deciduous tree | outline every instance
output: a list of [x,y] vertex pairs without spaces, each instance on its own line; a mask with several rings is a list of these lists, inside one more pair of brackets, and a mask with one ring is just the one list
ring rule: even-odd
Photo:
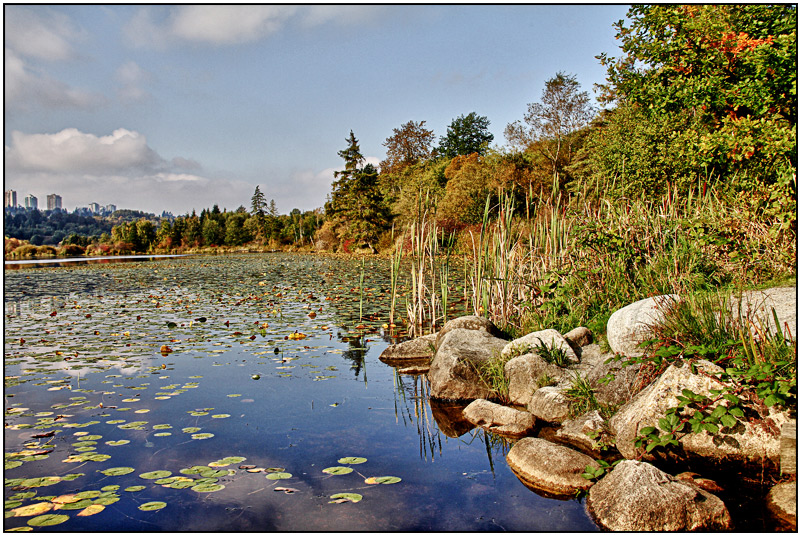
[[439,156],[451,159],[460,155],[468,155],[472,153],[484,154],[495,137],[488,129],[490,122],[486,116],[478,116],[475,112],[471,112],[467,115],[461,115],[453,120],[447,130],[447,134],[441,137],[439,146],[437,150]]
[[416,122],[412,120],[393,130],[393,135],[386,139],[383,145],[387,150],[387,157],[380,163],[381,173],[398,173],[404,168],[430,158],[431,154],[431,146],[434,140],[434,133],[424,127],[425,121]]

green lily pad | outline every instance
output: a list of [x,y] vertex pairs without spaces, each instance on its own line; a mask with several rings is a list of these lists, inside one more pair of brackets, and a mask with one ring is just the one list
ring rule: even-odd
[[401,478],[393,476],[383,476],[377,477],[373,476],[366,479],[365,482],[367,484],[394,484],[400,482]]
[[229,418],[232,415],[228,414],[221,413],[219,414],[212,415],[212,418],[217,419]]
[[341,466],[336,466],[334,467],[329,467],[322,470],[325,474],[326,473],[333,475],[343,475],[351,473],[353,470],[352,468]]
[[196,432],[201,430],[201,428],[197,427],[187,427],[182,429],[182,432],[187,433],[196,433]]
[[197,492],[204,492],[202,493],[211,492],[215,492],[224,489],[225,485],[220,484],[216,483],[202,483],[193,486],[192,489]]
[[143,485],[133,485],[135,486],[130,486],[125,488],[124,491],[129,492],[137,492],[146,489],[147,487]]
[[274,472],[266,475],[266,478],[271,480],[275,480],[288,479],[292,477],[292,474],[287,472]]
[[342,503],[349,502],[356,503],[360,501],[363,497],[362,495],[355,493],[338,493],[330,496],[331,500],[329,503]]
[[165,478],[171,476],[172,472],[165,470],[156,470],[158,471],[153,471],[140,474],[139,477],[143,479],[158,479]]
[[152,502],[147,502],[139,506],[138,508],[143,511],[149,511],[158,510],[163,508],[167,505],[165,502],[157,501],[150,501]]
[[195,440],[202,440],[211,438],[215,436],[213,433],[209,433],[208,432],[204,433],[196,433],[191,435],[191,438]]
[[60,524],[68,520],[69,516],[68,515],[52,514],[44,514],[46,515],[41,515],[28,520],[27,524],[30,526],[39,527],[52,526]]
[[338,462],[342,464],[360,464],[364,463],[368,460],[367,459],[362,457],[345,457],[338,459],[337,463]]
[[231,457],[226,457],[222,459],[209,463],[208,467],[223,467],[228,466],[232,464],[237,464],[242,462],[246,460],[246,457],[236,456]]
[[110,446],[117,446],[124,445],[130,443],[130,440],[126,440],[122,439],[124,440],[107,441],[106,444]]
[[152,426],[154,430],[159,430],[172,429],[172,426],[168,424],[157,424]]
[[99,490],[106,492],[119,490],[120,486],[121,485],[108,485],[103,487]]

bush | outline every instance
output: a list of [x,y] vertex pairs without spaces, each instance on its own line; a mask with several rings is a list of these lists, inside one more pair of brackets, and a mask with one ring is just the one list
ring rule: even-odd
[[85,253],[85,249],[79,245],[73,244],[69,244],[62,246],[59,252],[59,256],[71,257],[72,256],[80,256]]

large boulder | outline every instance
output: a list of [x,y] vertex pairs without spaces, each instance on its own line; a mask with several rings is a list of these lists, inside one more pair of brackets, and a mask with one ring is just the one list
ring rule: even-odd
[[573,496],[579,491],[585,491],[592,486],[592,482],[581,476],[588,465],[598,468],[596,461],[590,457],[567,447],[555,444],[541,438],[526,437],[516,442],[509,451],[506,457],[507,463],[520,480],[528,486],[548,496]]
[[530,401],[527,406],[528,411],[537,418],[547,422],[559,424],[568,419],[571,404],[568,398],[564,395],[564,391],[563,387],[555,386],[541,387],[533,394]]
[[[628,402],[642,387],[639,372],[642,364],[640,363],[624,366],[622,361],[605,362],[615,356],[611,353],[603,353],[598,344],[591,344],[582,348],[581,364],[574,369],[581,374],[595,391],[595,397],[598,402],[608,405],[617,406]],[[606,378],[609,374],[613,377],[609,382]]]
[[[725,385],[711,376],[722,372],[721,368],[707,361],[699,360],[694,365],[703,373],[692,373],[689,364],[680,367],[672,365],[655,381],[622,407],[609,422],[616,436],[616,444],[620,454],[629,459],[638,458],[641,453],[644,460],[653,460],[655,455],[636,449],[633,443],[642,428],[652,426],[658,428],[659,419],[663,418],[667,410],[680,404],[676,396],[682,395],[682,389],[688,389],[697,394],[712,397],[711,389],[720,390]],[[738,421],[733,429],[721,428],[720,433],[711,435],[705,430],[698,433],[689,433],[679,437],[680,458],[675,460],[685,460],[690,457],[702,459],[716,465],[738,466],[743,465],[778,468],[780,456],[780,427],[789,420],[788,414],[772,407],[768,416],[754,423]]]
[[437,334],[435,333],[396,344],[389,345],[379,356],[379,360],[393,366],[408,366],[419,363],[429,363],[435,352],[435,345]]
[[594,335],[587,327],[579,326],[564,334],[563,336],[580,357],[579,349],[593,343],[594,339]]
[[789,529],[793,531],[797,531],[797,521],[796,517],[797,501],[797,481],[780,482],[768,492],[767,499],[767,508],[770,514],[777,522],[781,529]]
[[614,353],[620,353],[630,357],[643,355],[644,351],[638,346],[643,341],[648,339],[652,333],[652,325],[663,317],[664,311],[679,298],[675,293],[643,299],[626,306],[614,312],[610,317],[607,323],[607,337],[609,345]]
[[548,348],[564,351],[568,363],[577,364],[580,360],[568,341],[555,329],[547,329],[545,330],[533,332],[509,342],[503,350],[502,355],[506,357],[512,354],[519,355],[530,353],[535,353],[544,356],[539,348],[544,344]]
[[[774,333],[776,332],[776,325],[771,311],[774,309],[780,323],[781,330],[785,332],[787,324],[792,339],[797,339],[797,287],[776,287],[763,290],[744,291],[741,298],[741,311],[743,317],[751,316],[756,323],[760,320]],[[734,295],[729,301],[731,312],[734,316],[738,316],[740,300]],[[788,337],[787,332],[783,334]]]
[[479,372],[490,360],[498,358],[501,351],[507,342],[484,331],[460,328],[449,331],[437,341],[438,347],[428,374],[430,385],[430,395],[434,398],[456,400],[478,399],[492,397],[492,391],[482,378]]
[[431,413],[440,431],[445,435],[452,438],[456,438],[473,429],[474,425],[465,418],[463,412],[464,408],[466,407],[464,403],[456,403],[434,399],[430,399],[429,404],[431,409]]
[[524,436],[534,427],[535,419],[533,415],[527,412],[501,405],[482,399],[478,399],[471,402],[464,410],[464,417],[472,423],[494,433],[510,436]]
[[725,505],[719,498],[691,483],[679,480],[647,463],[627,459],[619,463],[611,472],[589,489],[587,508],[601,528],[612,531],[705,531],[728,530],[732,528],[730,515]]
[[536,353],[529,353],[511,359],[506,363],[504,368],[508,384],[508,396],[511,403],[522,405],[527,405],[536,391],[543,386],[551,386],[553,382],[557,383],[563,380],[567,374],[566,369],[547,362]]
[[591,456],[597,456],[600,454],[604,444],[605,435],[603,428],[604,420],[597,410],[586,413],[575,418],[564,421],[561,426],[555,431],[554,440],[560,443],[577,449]]
[[462,329],[481,331],[498,338],[502,338],[503,334],[491,321],[486,318],[475,316],[462,316],[448,321],[436,335],[436,339],[435,348],[438,349],[442,341],[447,334],[453,330]]

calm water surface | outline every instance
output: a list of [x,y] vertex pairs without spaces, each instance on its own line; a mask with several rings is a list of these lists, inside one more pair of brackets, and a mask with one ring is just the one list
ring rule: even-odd
[[[83,502],[44,512],[65,521],[51,527],[34,527],[34,531],[360,531],[584,531],[597,529],[580,501],[545,499],[526,488],[505,464],[509,444],[448,416],[460,411],[428,402],[425,376],[403,376],[377,359],[394,335],[381,327],[388,319],[389,262],[369,258],[364,265],[364,289],[359,289],[360,262],[311,256],[272,254],[228,257],[187,257],[154,262],[72,266],[5,271],[5,498],[7,511],[86,491]],[[226,457],[245,457],[224,467],[206,492],[162,486],[175,481],[139,477],[157,469],[197,480],[201,475],[180,473],[187,468],[209,465]],[[27,526],[35,515],[5,518],[4,529]],[[337,492],[362,495],[359,502],[329,503]],[[384,476],[401,478],[394,484],[365,484],[366,478]],[[77,516],[92,502],[106,507],[92,516]],[[101,472],[118,466],[134,469],[125,475],[107,475]],[[322,470],[340,465],[353,471],[335,476]],[[140,510],[148,502],[164,502],[159,510]],[[361,464],[347,464],[345,457],[366,458]],[[284,479],[267,479],[273,473],[292,474]]]

